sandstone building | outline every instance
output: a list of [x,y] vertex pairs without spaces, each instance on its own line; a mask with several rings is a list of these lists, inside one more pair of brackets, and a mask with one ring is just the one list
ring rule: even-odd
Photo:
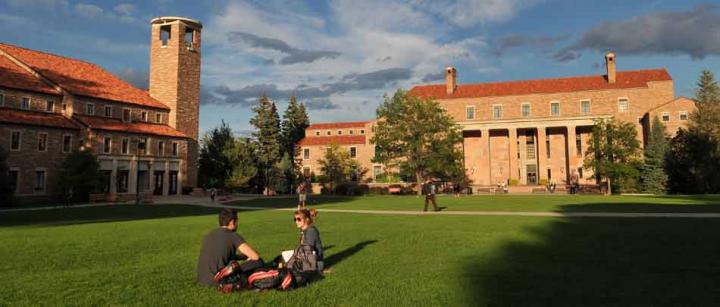
[[112,199],[133,197],[138,192],[158,195],[179,194],[183,188],[194,188],[197,183],[197,148],[199,109],[201,42],[201,22],[181,17],[159,17],[151,20],[150,68],[149,91],[138,89],[95,64],[8,44],[0,43],[0,146],[9,151],[10,178],[16,195],[22,198],[53,198],[63,194],[59,187],[58,169],[65,156],[74,149],[90,150],[98,156],[105,181],[104,192]]
[[[412,95],[436,99],[462,128],[464,159],[467,178],[472,186],[492,186],[513,181],[521,185],[536,185],[542,182],[553,182],[566,185],[572,178],[579,177],[580,184],[593,184],[592,173],[583,167],[584,154],[594,120],[611,118],[635,124],[641,144],[646,144],[652,118],[658,116],[671,134],[687,124],[688,116],[696,109],[693,101],[683,97],[675,98],[672,78],[665,69],[616,71],[615,55],[609,52],[605,57],[607,74],[601,75],[489,83],[457,84],[457,70],[451,66],[446,69],[446,84],[415,85],[408,93]],[[322,147],[340,136],[335,133],[344,122],[324,125],[314,125],[306,131],[307,138],[299,146],[311,152],[309,161],[303,160],[304,167],[313,164],[314,155],[321,155]],[[365,140],[350,141],[346,136],[336,140],[368,151],[363,156],[373,157],[375,148]],[[370,166],[369,160],[360,163]],[[382,166],[372,165],[372,169]]]

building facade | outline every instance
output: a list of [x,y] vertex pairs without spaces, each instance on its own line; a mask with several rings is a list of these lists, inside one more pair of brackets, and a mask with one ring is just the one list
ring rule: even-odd
[[8,162],[12,187],[19,198],[56,198],[64,193],[59,186],[58,169],[65,156],[73,150],[91,150],[98,157],[105,182],[103,190],[110,199],[135,197],[137,192],[158,195],[180,194],[183,188],[194,188],[197,183],[197,148],[199,108],[200,34],[202,27],[201,22],[181,17],[161,17],[151,20],[150,82],[148,91],[134,87],[95,64],[8,44],[0,43],[0,146],[9,151]]
[[[616,72],[615,54],[609,52],[605,57],[607,74],[601,75],[490,83],[457,84],[457,70],[452,67],[446,68],[446,84],[417,85],[409,91],[410,95],[435,99],[462,128],[464,160],[467,177],[472,186],[492,186],[514,182],[523,185],[535,185],[547,182],[553,182],[561,185],[576,181],[581,184],[595,184],[591,171],[583,167],[583,161],[593,124],[598,119],[614,119],[635,124],[640,144],[646,145],[652,117],[658,116],[672,136],[679,128],[687,125],[688,117],[695,109],[694,102],[687,98],[674,96],[672,77],[665,69],[656,69]],[[307,130],[306,135],[312,138],[321,137],[323,132],[315,136],[316,130]],[[366,143],[367,150],[373,150],[374,146]]]

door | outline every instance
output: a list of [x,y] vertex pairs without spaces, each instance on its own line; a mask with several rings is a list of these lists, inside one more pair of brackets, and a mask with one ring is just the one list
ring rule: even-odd
[[172,195],[176,195],[178,191],[178,172],[176,171],[170,171],[169,174],[169,194]]
[[528,165],[526,166],[527,172],[527,184],[530,185],[536,185],[537,183],[537,166],[535,165]]
[[154,183],[155,181],[153,194],[156,195],[161,195],[163,194],[164,176],[164,171],[155,171],[154,174]]

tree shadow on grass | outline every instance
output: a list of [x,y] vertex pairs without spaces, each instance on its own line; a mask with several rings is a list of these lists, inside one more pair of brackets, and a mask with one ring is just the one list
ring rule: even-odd
[[466,283],[469,287],[467,293],[472,302],[485,305],[544,305],[567,306],[607,305],[716,305],[720,298],[720,219],[640,218],[551,218],[541,225],[527,229],[529,238],[506,243],[488,258],[469,258],[464,261]]
[[325,258],[324,261],[327,267],[329,268],[352,256],[360,251],[368,245],[372,244],[377,242],[377,240],[368,240],[358,243],[353,246],[338,252]]
[[572,205],[565,205],[554,211],[561,213],[584,212],[615,212],[638,213],[720,213],[720,204],[711,202],[698,204],[699,203],[679,204],[662,204],[652,203],[630,202],[611,202],[601,203],[591,203]]
[[[247,200],[242,200],[232,201],[224,204],[227,205],[237,207],[259,207],[271,209],[280,209],[297,208],[298,202],[297,197],[287,198],[263,198],[259,197],[259,198]],[[312,195],[308,197],[307,208],[309,209],[315,206],[319,206],[327,204],[333,204],[352,201],[360,196],[328,196],[324,195],[320,196],[312,196]]]

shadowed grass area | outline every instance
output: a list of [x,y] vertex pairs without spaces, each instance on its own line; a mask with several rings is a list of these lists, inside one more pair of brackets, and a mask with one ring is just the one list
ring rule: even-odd
[[[714,305],[720,298],[716,286],[720,281],[720,219],[656,219],[566,218],[468,216],[392,216],[321,212],[317,224],[327,249],[326,258],[331,270],[325,278],[307,287],[290,292],[265,291],[225,295],[195,284],[195,267],[202,236],[217,225],[217,209],[182,206],[126,206],[0,213],[0,277],[0,296],[7,305],[51,304],[56,305],[243,305],[282,306],[311,305],[378,306],[557,305]],[[240,211],[240,233],[268,260],[296,244],[298,237],[290,212],[266,210]],[[381,196],[368,205],[352,198],[338,207],[375,206]],[[558,205],[551,210],[574,209],[573,205]]]
[[[481,195],[460,197],[444,196],[438,196],[437,201],[439,206],[446,207],[445,211],[526,211],[545,212],[549,211],[564,212],[576,211],[583,212],[720,212],[720,195],[648,196],[609,196],[587,195]],[[405,210],[422,211],[425,198],[413,196],[391,196],[382,196],[333,197],[329,196],[309,196],[309,206],[315,208],[380,210]],[[259,199],[233,202],[229,205],[275,208],[294,208],[298,202],[294,199],[287,198],[283,199]]]

